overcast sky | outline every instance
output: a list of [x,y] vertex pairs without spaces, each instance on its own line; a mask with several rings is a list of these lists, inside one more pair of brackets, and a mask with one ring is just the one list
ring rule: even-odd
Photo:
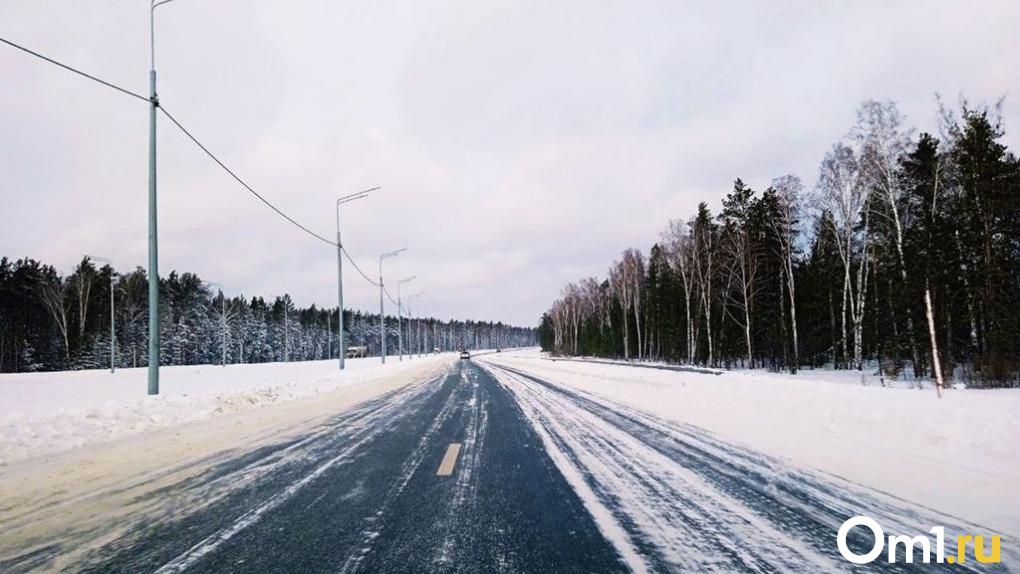
[[[376,196],[344,207],[344,242],[363,268],[375,274],[379,252],[407,246],[410,251],[386,264],[387,282],[416,273],[423,310],[440,316],[501,320],[532,325],[566,282],[604,271],[624,247],[649,248],[670,218],[687,218],[702,199],[715,207],[738,175],[759,189],[779,174],[794,173],[813,186],[824,151],[850,129],[858,102],[868,98],[896,100],[914,128],[934,130],[936,91],[955,103],[961,93],[979,104],[1006,95],[1005,119],[1011,148],[1020,140],[1020,5],[1016,0],[881,2],[706,2],[492,1],[178,0],[157,10],[157,66],[162,104],[255,187],[311,229],[332,237],[334,198],[372,186],[384,186]],[[0,255],[36,257],[67,272],[84,252],[113,258],[121,270],[146,262],[147,105],[0,45]],[[160,268],[192,271],[246,296],[290,293],[298,304],[335,305],[335,251],[297,231],[252,198],[161,117],[159,125]],[[147,93],[148,3],[144,0],[3,0],[0,4],[0,35],[136,91]],[[349,270],[345,282],[348,307],[377,309],[379,294]]]

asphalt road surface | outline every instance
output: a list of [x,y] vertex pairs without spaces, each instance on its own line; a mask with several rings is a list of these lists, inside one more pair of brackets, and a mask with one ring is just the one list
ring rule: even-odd
[[[930,519],[925,509],[825,476],[789,468],[780,461],[728,444],[697,428],[669,422],[481,358],[456,362],[443,375],[378,397],[297,438],[240,455],[197,476],[150,494],[165,501],[163,515],[146,524],[114,533],[106,545],[90,552],[76,569],[88,572],[246,572],[553,573],[590,572],[828,572],[832,571],[967,572],[972,565],[872,564],[855,571],[836,551],[835,531],[845,518],[867,513],[895,530],[913,531]],[[0,569],[6,572],[28,571],[64,550],[57,543],[27,555],[0,558]],[[864,550],[872,541],[863,535],[851,537],[851,547]],[[1005,571],[1004,564],[972,571]]]

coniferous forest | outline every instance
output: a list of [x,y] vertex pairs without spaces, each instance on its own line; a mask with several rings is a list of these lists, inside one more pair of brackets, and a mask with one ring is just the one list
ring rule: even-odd
[[[84,258],[69,276],[62,276],[52,267],[26,257],[16,261],[0,258],[0,372],[107,368],[110,364],[110,285],[113,278],[116,363],[119,367],[147,367],[148,315],[148,276],[142,268],[120,275],[109,265],[98,267],[92,259]],[[161,365],[187,365],[213,363],[246,363],[326,359],[338,356],[337,308],[296,308],[288,294],[268,300],[261,297],[226,297],[194,274],[173,272],[160,278]],[[535,344],[535,330],[488,322],[403,317],[404,352],[522,346]],[[345,346],[365,346],[369,355],[380,353],[379,314],[344,310]],[[398,353],[398,318],[386,316],[387,353]]]
[[754,189],[738,178],[715,210],[702,202],[688,219],[671,220],[647,253],[630,247],[610,266],[606,279],[590,277],[568,285],[541,321],[540,338],[543,349],[560,354],[659,360],[719,367],[751,367],[796,372],[801,368],[864,369],[890,377],[931,379],[939,388],[959,381],[975,387],[1020,386],[1020,159],[1003,144],[1002,105],[950,107],[938,101],[938,135],[911,131],[893,102],[866,101],[859,107],[855,126],[823,155],[816,180],[806,183],[794,174],[777,177],[765,189]]

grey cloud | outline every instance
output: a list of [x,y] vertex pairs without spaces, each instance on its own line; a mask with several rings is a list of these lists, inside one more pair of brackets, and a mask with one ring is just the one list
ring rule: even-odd
[[[849,128],[857,102],[865,98],[895,98],[914,127],[934,129],[934,92],[990,100],[1020,87],[1014,54],[1020,53],[1020,11],[1015,2],[730,2],[429,2],[229,1],[208,3],[180,0],[161,9],[157,26],[161,99],[170,110],[259,190],[323,235],[333,234],[332,199],[373,185],[385,186],[375,197],[344,207],[344,241],[372,275],[378,252],[407,244],[412,250],[388,264],[388,277],[418,274],[423,309],[435,314],[533,323],[564,282],[603,271],[625,246],[649,247],[670,217],[688,217],[701,199],[715,204],[737,175],[758,186],[787,171],[813,183],[821,155]],[[108,255],[126,269],[145,262],[146,106],[6,49],[0,49],[4,86],[0,91],[0,207],[6,223],[0,230],[0,255],[31,255],[67,267],[85,251]],[[192,270],[248,295],[290,292],[299,304],[334,304],[334,252],[287,226],[248,195],[163,120],[160,125],[161,269]],[[99,0],[86,3],[46,1],[0,4],[0,34],[142,92],[148,67],[146,4]],[[349,304],[368,310],[378,306],[377,291],[348,272]],[[1020,129],[1015,103],[1009,100],[1006,129]]]

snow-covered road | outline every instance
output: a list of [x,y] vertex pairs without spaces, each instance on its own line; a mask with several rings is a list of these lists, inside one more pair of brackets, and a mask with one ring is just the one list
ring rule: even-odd
[[765,454],[799,468],[815,469],[979,524],[991,531],[1020,539],[1020,489],[1020,389],[974,390],[950,390],[940,400],[933,390],[881,387],[876,378],[863,387],[859,371],[804,370],[797,375],[741,370],[725,371],[717,375],[571,360],[553,361],[533,350],[490,355],[485,359],[520,370],[557,385],[648,413],[666,421],[685,423],[711,432],[720,439]]
[[[383,371],[357,385],[329,379],[333,391],[145,432],[0,467],[0,571],[173,572],[505,572],[509,573],[672,572],[1009,572],[1020,564],[1016,537],[918,498],[897,495],[755,446],[735,429],[755,429],[782,437],[816,415],[803,405],[827,404],[835,391],[862,394],[859,387],[815,382],[815,386],[759,380],[745,387],[741,377],[634,368],[626,365],[552,363],[534,352],[502,352],[462,360],[441,357]],[[1002,534],[1001,564],[917,564],[907,564],[878,561],[862,569],[841,558],[835,534],[846,518],[870,515],[891,534],[920,534],[939,524],[947,529],[946,553],[955,553],[955,534]],[[849,546],[860,554],[871,545],[870,533],[856,528],[849,537]],[[742,391],[761,409],[779,410],[782,402],[798,396],[778,420],[775,413],[754,413]],[[725,416],[761,419],[727,427]],[[858,456],[839,443],[832,448],[843,457]],[[916,391],[897,391],[899,400],[921,397]],[[885,392],[868,388],[868,400]]]
[[[937,523],[954,532],[975,532],[979,528],[920,506],[867,489],[835,477],[793,468],[785,462],[727,443],[697,427],[660,418],[641,411],[530,375],[519,369],[491,362],[486,365],[511,392],[563,474],[567,476],[602,529],[634,571],[763,572],[821,572],[854,571],[836,550],[835,533],[845,519],[862,513],[871,516],[891,532],[924,532]],[[866,535],[851,539],[851,548],[868,549],[872,540]],[[881,564],[881,571],[914,571],[912,567]],[[959,563],[946,570],[967,571]],[[984,565],[976,571],[997,571]]]

